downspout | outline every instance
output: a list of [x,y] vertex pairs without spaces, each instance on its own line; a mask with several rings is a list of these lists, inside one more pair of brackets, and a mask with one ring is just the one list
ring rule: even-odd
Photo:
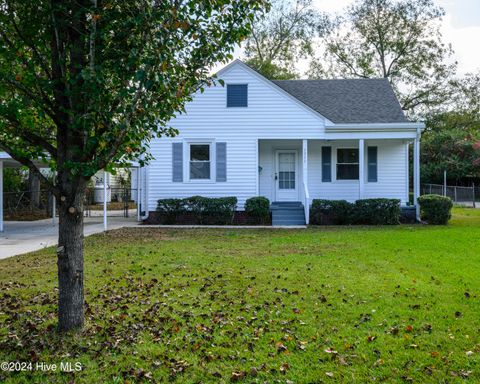
[[149,174],[148,169],[149,171],[149,166],[145,166],[143,170],[144,170],[144,176],[143,181],[144,181],[143,185],[145,193],[144,211],[144,215],[140,218],[143,220],[147,219],[149,215]]

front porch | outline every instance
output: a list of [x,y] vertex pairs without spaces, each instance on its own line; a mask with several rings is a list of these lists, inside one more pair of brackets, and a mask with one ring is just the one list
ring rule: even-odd
[[[376,198],[386,198],[399,199],[404,207],[409,204],[409,146],[414,144],[414,205],[419,194],[419,139],[399,138],[369,138],[328,140],[314,139],[258,139],[258,195],[267,197],[271,201],[274,212],[282,205],[282,223],[292,209],[292,220],[297,218],[299,210],[303,210],[304,221],[308,225],[310,205],[313,199],[344,200],[352,202],[359,199]],[[288,203],[295,204],[295,208],[283,209]]]

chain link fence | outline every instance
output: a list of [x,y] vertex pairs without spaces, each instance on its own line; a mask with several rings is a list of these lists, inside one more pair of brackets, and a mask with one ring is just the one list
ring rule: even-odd
[[53,195],[50,191],[43,190],[37,191],[29,191],[9,192],[5,192],[3,196],[4,204],[4,216],[5,220],[14,221],[27,221],[45,219],[52,217],[53,203]]
[[467,187],[463,186],[446,186],[439,184],[425,184],[422,188],[422,194],[436,194],[450,197],[454,202],[461,205],[473,207],[480,207],[480,187],[474,186]]
[[[136,196],[137,196],[136,189],[126,188],[112,188],[108,187],[106,192],[107,210],[107,215],[110,217],[133,217],[137,214],[136,209],[137,209]],[[98,188],[91,188],[87,190],[85,208],[85,215],[88,217],[103,216],[104,202],[104,195],[103,184]]]

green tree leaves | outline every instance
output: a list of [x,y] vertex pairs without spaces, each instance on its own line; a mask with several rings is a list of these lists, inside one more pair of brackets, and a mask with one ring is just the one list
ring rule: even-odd
[[377,77],[389,79],[399,98],[402,107],[412,115],[422,112],[431,107],[438,106],[449,98],[445,90],[448,81],[455,72],[456,64],[451,60],[452,48],[442,42],[439,26],[439,21],[444,14],[444,10],[435,5],[432,0],[358,0],[348,8],[345,15],[334,19],[330,19],[329,32],[324,39],[325,55],[312,61],[309,72],[310,78],[329,77],[364,78]]
[[266,17],[262,15],[255,20],[250,37],[246,40],[245,53],[248,64],[270,79],[291,79],[300,77],[295,67],[299,59],[308,57],[313,54],[314,39],[322,29],[325,18],[314,8],[311,0],[277,0]]

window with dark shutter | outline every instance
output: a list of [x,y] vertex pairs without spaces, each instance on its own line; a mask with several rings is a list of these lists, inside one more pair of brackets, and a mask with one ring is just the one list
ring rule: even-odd
[[367,150],[368,162],[368,167],[367,171],[368,175],[368,182],[377,182],[377,170],[378,166],[377,159],[377,147],[371,147],[369,146]]
[[331,147],[325,146],[323,147],[322,148],[322,182],[331,182]]
[[227,84],[227,107],[248,107],[248,84]]

